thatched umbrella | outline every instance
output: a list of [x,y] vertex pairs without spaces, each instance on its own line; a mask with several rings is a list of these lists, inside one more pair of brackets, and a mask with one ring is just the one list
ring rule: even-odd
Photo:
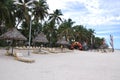
[[[12,28],[10,29],[5,33],[0,36],[0,39],[13,40],[11,41],[18,40],[27,40],[27,38],[20,33],[16,28]],[[13,45],[12,47],[12,55],[13,53]]]
[[[41,33],[36,36],[33,40],[33,42],[46,43],[48,43],[48,41],[45,34],[41,32]],[[40,47],[41,47],[41,46],[40,45]]]
[[63,39],[59,39],[57,42],[57,44],[65,45],[69,45],[69,42],[64,39],[66,38],[61,38]]
[[0,36],[0,39],[4,39],[13,40],[27,40],[27,38],[20,33],[16,28],[12,28],[8,30],[9,31],[5,33]]
[[48,41],[46,37],[46,35],[41,32],[41,33],[36,36],[33,40],[33,42],[38,42],[47,43]]
[[57,43],[57,44],[61,44],[61,49],[63,52],[63,45],[69,45],[69,42],[64,39],[66,38],[62,38],[58,40]]

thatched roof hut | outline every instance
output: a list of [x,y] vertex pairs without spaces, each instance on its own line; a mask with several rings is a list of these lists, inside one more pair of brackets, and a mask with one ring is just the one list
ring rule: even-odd
[[4,39],[11,40],[13,41],[12,44],[12,56],[13,54],[13,47],[14,40],[27,40],[27,38],[20,33],[16,28],[12,28],[10,29],[5,33],[0,36],[0,39]]
[[63,39],[59,39],[57,42],[57,44],[65,45],[69,45],[69,42],[64,39],[66,38],[61,38]]
[[27,40],[27,38],[20,33],[16,28],[12,28],[10,29],[5,33],[0,36],[0,40],[1,39],[14,40]]
[[45,34],[41,32],[41,33],[36,36],[33,40],[33,42],[37,42],[48,43],[48,41]]

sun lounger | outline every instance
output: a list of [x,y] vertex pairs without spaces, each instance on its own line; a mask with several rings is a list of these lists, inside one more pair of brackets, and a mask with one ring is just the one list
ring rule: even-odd
[[36,62],[35,61],[35,60],[29,57],[25,57],[22,53],[16,53],[15,55],[15,59],[19,61],[30,63]]
[[34,50],[33,53],[38,54],[46,54],[51,53],[49,51],[41,49],[37,50]]

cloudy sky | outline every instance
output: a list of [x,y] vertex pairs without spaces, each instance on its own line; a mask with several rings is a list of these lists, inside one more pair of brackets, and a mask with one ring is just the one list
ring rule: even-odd
[[104,37],[109,45],[110,40],[109,37],[110,34],[113,35],[114,39],[114,45],[116,49],[120,49],[120,0],[47,0],[48,6],[49,4],[50,11],[52,11],[56,9],[61,9],[63,14],[63,18],[67,19],[70,18],[74,21],[76,22],[76,26],[78,23],[78,25],[80,24],[86,26],[87,28],[91,28],[94,29],[96,34],[95,35],[99,37]]

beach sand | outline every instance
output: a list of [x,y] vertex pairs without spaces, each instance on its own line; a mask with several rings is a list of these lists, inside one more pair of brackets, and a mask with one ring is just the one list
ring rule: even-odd
[[[83,51],[75,50],[68,52],[64,53],[60,53],[54,54],[56,53],[42,54],[33,54],[32,51],[30,57],[34,59],[35,59],[35,63],[26,63],[15,60],[15,58],[11,56],[5,56],[6,50],[0,49],[0,80],[120,80],[120,51],[116,49],[114,53],[110,52],[105,53],[89,51]],[[23,52],[27,54],[27,50],[22,50]]]

